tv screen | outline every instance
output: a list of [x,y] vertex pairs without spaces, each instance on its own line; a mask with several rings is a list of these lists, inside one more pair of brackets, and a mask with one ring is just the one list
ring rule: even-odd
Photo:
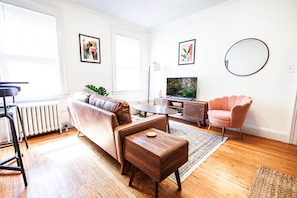
[[172,97],[188,99],[196,99],[197,85],[197,77],[179,77],[177,78],[167,78],[166,95],[168,97]]

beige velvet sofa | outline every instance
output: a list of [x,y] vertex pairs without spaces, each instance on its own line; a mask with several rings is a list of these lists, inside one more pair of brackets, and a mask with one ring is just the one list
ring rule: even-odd
[[138,119],[133,122],[130,111],[130,107],[127,102],[120,100],[95,94],[78,92],[73,97],[69,97],[67,101],[68,109],[72,125],[96,144],[109,154],[121,164],[121,174],[124,174],[126,162],[123,157],[123,138],[128,135],[150,128],[156,128],[166,132],[166,116],[162,115],[155,115],[142,119]]

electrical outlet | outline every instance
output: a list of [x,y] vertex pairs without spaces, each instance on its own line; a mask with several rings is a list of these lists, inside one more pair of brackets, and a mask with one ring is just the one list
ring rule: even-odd
[[293,73],[294,71],[294,65],[288,65],[287,68],[287,73]]

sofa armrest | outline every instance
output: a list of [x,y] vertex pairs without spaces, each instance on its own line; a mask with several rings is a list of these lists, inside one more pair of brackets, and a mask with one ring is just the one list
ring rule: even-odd
[[121,165],[121,174],[124,174],[124,164],[125,162],[123,154],[123,143],[124,137],[150,128],[155,128],[161,130],[165,132],[166,131],[166,127],[167,119],[165,115],[153,115],[137,121],[131,123],[118,126],[115,129],[115,140],[117,149],[118,159]]

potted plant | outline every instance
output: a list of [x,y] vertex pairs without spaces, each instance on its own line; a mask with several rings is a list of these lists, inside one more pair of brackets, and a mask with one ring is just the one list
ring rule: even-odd
[[106,92],[108,91],[103,87],[102,86],[98,87],[97,87],[93,85],[86,85],[85,87],[100,95],[104,96],[108,96],[110,94]]

